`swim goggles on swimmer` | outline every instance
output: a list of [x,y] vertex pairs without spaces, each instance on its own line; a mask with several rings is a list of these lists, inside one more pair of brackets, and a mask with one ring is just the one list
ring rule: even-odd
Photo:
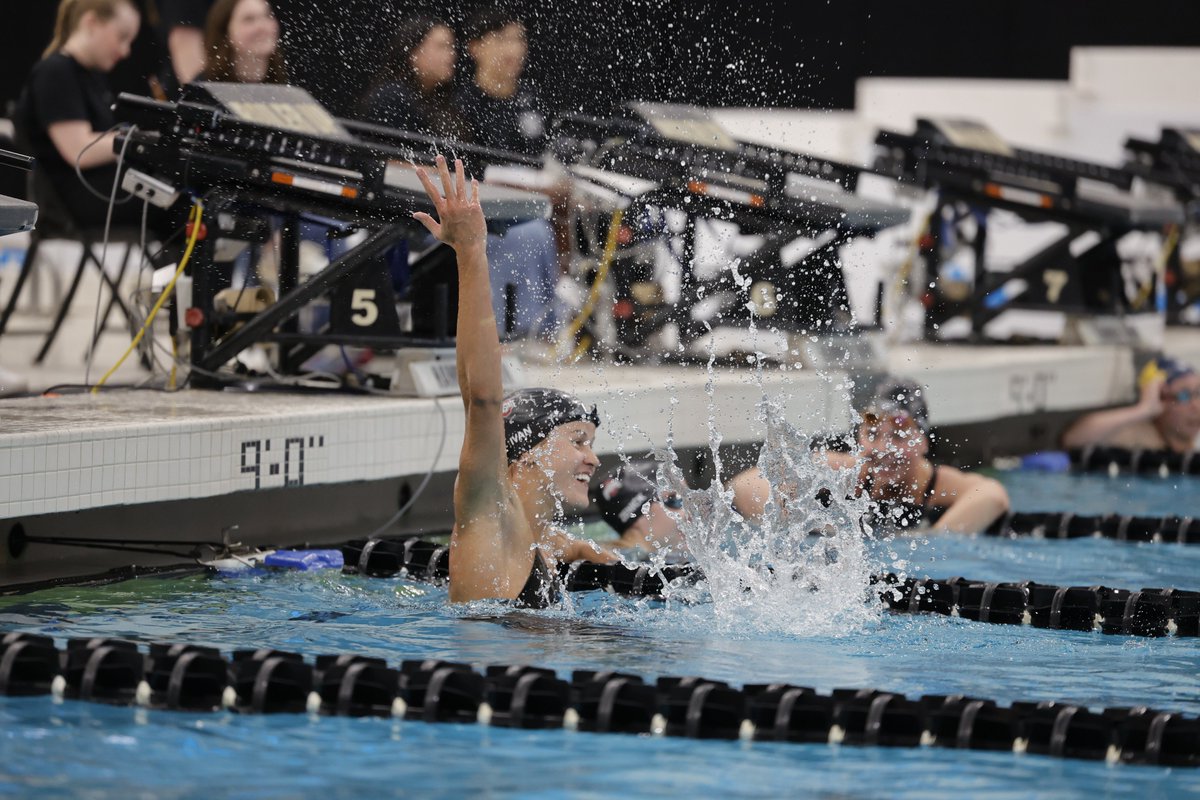
[[866,429],[867,436],[872,440],[879,436],[879,428],[885,420],[890,420],[896,432],[911,435],[925,432],[918,419],[904,410],[897,409],[885,412],[879,409],[868,409],[862,413],[862,423]]
[[591,497],[604,519],[617,533],[622,534],[642,516],[648,503],[661,502],[667,509],[678,510],[682,508],[682,499],[677,492],[660,490],[652,477],[654,465],[628,465],[613,471],[591,491]]

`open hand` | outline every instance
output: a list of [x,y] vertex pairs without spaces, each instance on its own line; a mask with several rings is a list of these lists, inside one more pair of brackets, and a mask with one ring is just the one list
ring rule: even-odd
[[455,159],[455,175],[451,178],[445,157],[437,155],[436,166],[443,190],[438,189],[424,168],[418,166],[415,170],[417,175],[434,206],[437,218],[423,212],[414,212],[413,217],[423,224],[433,236],[458,251],[472,247],[483,247],[486,242],[486,223],[479,201],[478,182],[472,178],[469,194],[466,184],[463,164],[460,159]]

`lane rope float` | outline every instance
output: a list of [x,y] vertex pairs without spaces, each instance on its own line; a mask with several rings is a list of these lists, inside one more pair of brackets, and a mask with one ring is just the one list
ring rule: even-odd
[[934,747],[1015,752],[1117,763],[1188,767],[1200,766],[1200,718],[1146,707],[1092,709],[1064,702],[1014,702],[1006,707],[992,700],[956,695],[926,695],[915,698],[876,689],[835,689],[827,694],[787,683],[749,683],[740,687],[699,677],[660,677],[653,681],[620,672],[576,670],[567,681],[549,669],[523,665],[492,665],[479,672],[468,664],[438,660],[404,659],[396,669],[382,659],[353,655],[319,655],[310,662],[302,654],[268,649],[234,651],[228,659],[214,648],[185,644],[152,643],[144,653],[134,642],[106,638],[70,639],[62,651],[46,636],[13,631],[0,637],[0,694],[11,696],[51,695],[56,698],[170,711],[299,714],[399,718],[429,723],[456,722],[524,729],[563,728],[588,732],[734,740],[900,747]]
[[1133,450],[1122,448],[1102,446],[1090,446],[1067,451],[1071,466],[1080,472],[1091,473],[1103,473],[1115,476],[1126,474],[1167,477],[1174,476],[1200,476],[1200,454],[1196,451],[1182,453],[1166,450]]
[[[870,577],[877,594],[890,610],[901,613],[933,613],[998,624],[1022,624],[1058,630],[1098,631],[1109,634],[1154,637],[1171,635],[1189,638],[1200,635],[1200,591],[1166,588],[1123,589],[1100,586],[1066,587],[1029,581],[1015,582],[990,582],[957,577],[942,579],[907,577],[886,573]],[[413,536],[395,539],[355,540],[343,546],[344,573],[375,577],[400,577],[433,582],[444,582],[449,576],[449,547]],[[694,565],[604,564],[581,561],[559,565],[559,575],[567,592],[600,590],[629,597],[662,598],[667,590],[697,583],[703,576]]]
[[999,518],[986,529],[985,534],[1004,537],[1027,536],[1056,539],[1101,538],[1132,542],[1200,544],[1200,519],[1178,516],[1165,516],[1161,517],[1111,514],[1101,515],[1074,514],[1070,512],[1051,511],[1047,512],[1010,512]]

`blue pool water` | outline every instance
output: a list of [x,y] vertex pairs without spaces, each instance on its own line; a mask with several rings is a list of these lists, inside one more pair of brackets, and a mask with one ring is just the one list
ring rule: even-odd
[[[785,681],[817,688],[872,687],[910,694],[963,693],[1006,701],[1054,699],[1096,707],[1142,704],[1200,714],[1200,639],[1148,639],[981,624],[946,617],[886,615],[864,627],[830,635],[781,634],[720,617],[711,606],[635,602],[595,594],[578,597],[569,611],[513,612],[495,604],[448,607],[444,590],[414,583],[322,573],[137,580],[100,588],[62,588],[0,601],[0,630],[30,630],[58,637],[115,636],[141,641],[191,642],[223,648],[271,647],[311,654],[351,652],[398,660],[433,656],[483,664],[529,663],[559,670],[615,668],[644,675],[698,675],[735,682]],[[339,796],[657,796],[686,793],[698,796],[1029,797],[1033,789],[1053,796],[1154,797],[1200,796],[1200,772],[965,751],[721,742],[548,731],[530,732],[385,720],[149,712],[40,698],[0,699],[0,793],[82,797]],[[1095,540],[1049,541],[914,536],[877,546],[907,560],[909,573],[1075,584],[1200,588],[1200,547],[1137,545]],[[1073,508],[1085,512],[1186,513],[1198,484],[1003,475],[1021,510]]]

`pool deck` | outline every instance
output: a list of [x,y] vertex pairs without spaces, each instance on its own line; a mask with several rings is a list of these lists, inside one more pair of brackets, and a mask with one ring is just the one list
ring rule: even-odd
[[[253,544],[345,539],[387,519],[428,470],[441,477],[414,512],[416,519],[446,527],[449,489],[463,434],[463,411],[459,398],[426,399],[306,393],[184,390],[178,393],[120,390],[98,394],[0,400],[0,537],[10,537],[18,524],[27,535],[149,538],[212,541],[236,525],[238,540]],[[701,450],[708,446],[710,423],[726,445],[760,443],[765,431],[758,408],[764,394],[778,401],[787,420],[808,433],[846,428],[850,419],[845,373],[771,367],[759,378],[754,369],[718,367],[710,377],[703,367],[589,367],[524,367],[523,383],[566,388],[599,405],[605,415],[596,450],[611,464],[620,453],[636,456],[671,442],[677,450]],[[1130,401],[1133,371],[1130,351],[1123,347],[906,345],[892,350],[885,362],[891,372],[912,376],[929,386],[932,424],[943,430],[991,424],[1003,419],[1031,419]],[[27,555],[17,556],[11,542],[0,550],[0,586],[40,576]],[[1167,352],[1200,363],[1200,330],[1174,330],[1168,333]],[[108,562],[99,550],[71,556],[77,570]],[[53,544],[31,550],[68,550]]]

